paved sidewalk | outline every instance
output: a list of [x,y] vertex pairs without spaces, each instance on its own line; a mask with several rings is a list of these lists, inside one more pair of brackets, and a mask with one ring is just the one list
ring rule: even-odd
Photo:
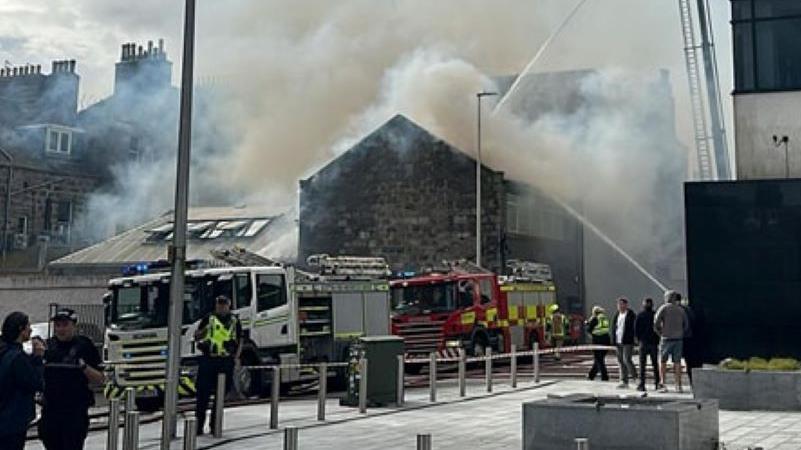
[[[617,390],[615,382],[592,382],[580,380],[545,380],[537,386],[529,381],[521,382],[518,389],[512,390],[505,381],[496,381],[494,394],[488,394],[479,381],[470,381],[467,399],[460,399],[454,382],[440,382],[437,403],[429,403],[427,388],[408,391],[406,408],[372,408],[364,416],[353,408],[339,406],[337,400],[331,398],[327,405],[327,422],[316,422],[316,400],[302,400],[283,402],[280,406],[280,427],[294,426],[299,428],[299,449],[358,449],[362,450],[415,449],[416,433],[430,433],[433,437],[433,448],[437,450],[496,449],[520,449],[522,440],[521,419],[523,402],[545,398],[549,394],[589,393],[603,395],[639,395],[635,390]],[[729,450],[740,450],[752,446],[781,450],[801,449],[801,413],[738,412],[720,411],[721,439]],[[206,435],[198,438],[198,448],[239,449],[283,449],[283,430],[269,430],[269,404],[234,408],[226,409],[224,437],[218,440]],[[140,433],[140,449],[154,449],[159,447],[160,422],[142,426]],[[92,433],[87,441],[87,450],[98,450],[105,447],[105,433]],[[649,392],[650,396],[691,398],[690,394],[661,394]],[[180,449],[182,443],[178,439],[171,448]],[[36,443],[29,443],[28,448],[42,448]]]

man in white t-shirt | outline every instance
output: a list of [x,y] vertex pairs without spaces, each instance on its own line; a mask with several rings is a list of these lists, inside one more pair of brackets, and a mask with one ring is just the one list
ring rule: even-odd
[[620,366],[620,384],[617,388],[628,388],[629,378],[636,378],[636,372],[633,364],[632,357],[633,349],[635,341],[635,326],[636,314],[628,309],[628,300],[622,296],[617,302],[618,310],[612,320],[610,332],[613,342],[617,348],[617,355]]

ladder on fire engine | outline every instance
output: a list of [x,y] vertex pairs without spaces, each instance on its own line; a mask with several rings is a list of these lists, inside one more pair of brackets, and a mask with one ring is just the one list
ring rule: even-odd
[[[718,174],[712,155],[711,143],[715,137],[709,131],[706,105],[704,101],[701,83],[701,76],[699,64],[699,51],[703,47],[697,43],[691,3],[692,0],[679,0],[680,15],[686,67],[689,87],[689,92],[693,122],[694,138],[696,152],[698,175],[701,180],[715,180]],[[724,147],[717,151],[725,153],[725,142],[721,139],[716,139],[716,144]],[[713,124],[720,129],[722,134],[722,124]],[[705,23],[704,18],[699,18],[701,24]],[[720,105],[710,105],[712,109]]]
[[232,249],[219,249],[211,250],[210,252],[213,257],[226,263],[232,266],[279,266],[279,263],[268,258],[249,251],[246,249],[235,245]]
[[318,270],[320,276],[324,276],[328,279],[337,279],[366,280],[387,278],[391,273],[389,266],[383,257],[367,257],[345,256],[332,257],[326,254],[310,255],[306,260],[307,266],[314,267]]

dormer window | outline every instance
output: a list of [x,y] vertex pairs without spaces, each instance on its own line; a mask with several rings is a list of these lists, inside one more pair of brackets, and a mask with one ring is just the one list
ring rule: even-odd
[[72,131],[63,129],[48,128],[46,140],[46,151],[49,153],[53,153],[65,155],[70,155],[72,148]]

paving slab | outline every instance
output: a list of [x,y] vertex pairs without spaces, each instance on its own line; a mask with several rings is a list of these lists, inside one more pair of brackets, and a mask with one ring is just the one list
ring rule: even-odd
[[[429,389],[417,388],[408,390],[405,408],[369,408],[367,414],[359,414],[357,409],[340,406],[337,399],[328,399],[325,423],[316,421],[316,399],[283,401],[280,406],[278,430],[269,430],[269,404],[227,408],[225,418],[225,432],[220,440],[207,435],[198,438],[197,449],[283,449],[283,428],[288,426],[299,427],[299,449],[358,449],[363,450],[414,449],[417,433],[431,433],[434,450],[499,449],[519,450],[522,446],[522,402],[545,399],[549,395],[565,395],[578,393],[639,396],[639,391],[616,389],[616,382],[544,379],[539,385],[526,378],[520,382],[517,389],[512,389],[507,380],[496,380],[492,394],[488,394],[480,380],[471,380],[468,385],[468,398],[460,399],[455,381],[445,381],[438,384],[437,403],[429,402]],[[758,444],[766,449],[801,449],[801,413],[789,412],[720,411],[720,433],[727,450],[742,450]],[[141,426],[139,449],[155,449],[159,447],[160,422]],[[87,440],[86,450],[99,450],[105,448],[106,437],[104,432],[95,432]],[[692,394],[660,393],[648,392],[649,396],[691,398]],[[29,442],[27,449],[41,449],[39,442]],[[175,440],[171,448],[182,449],[180,440]],[[623,426],[638,426],[634,423]]]

